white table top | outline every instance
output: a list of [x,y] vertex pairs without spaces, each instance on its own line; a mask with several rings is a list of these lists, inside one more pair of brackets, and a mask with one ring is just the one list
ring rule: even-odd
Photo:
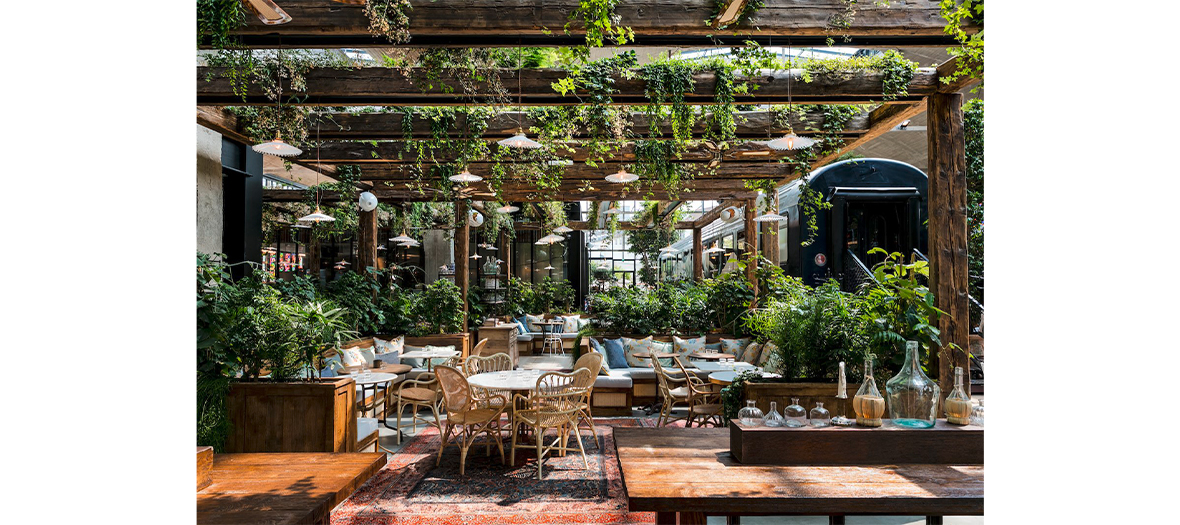
[[712,372],[709,376],[710,381],[731,382],[737,377],[738,373],[739,372],[733,371],[718,371],[716,372]]
[[396,374],[388,373],[374,372],[368,379],[364,379],[363,373],[355,376],[355,381],[357,385],[367,385],[388,382],[396,380],[398,376]]
[[691,365],[702,371],[713,372],[722,371],[747,370],[756,368],[755,366],[744,362],[737,362],[733,363],[733,367],[727,366],[723,366],[720,362],[712,361],[690,361]]
[[402,354],[401,358],[447,358],[459,356],[460,352],[457,350],[450,351],[442,350],[429,351],[423,350],[407,352]]
[[[498,390],[528,391],[535,389],[537,381],[543,372],[536,370],[515,370],[506,372],[488,372],[477,374],[468,378],[469,384],[476,387]],[[507,374],[504,379],[500,379],[500,374]]]

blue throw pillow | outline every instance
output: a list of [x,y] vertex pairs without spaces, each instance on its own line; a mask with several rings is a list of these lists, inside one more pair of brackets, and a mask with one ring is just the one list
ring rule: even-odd
[[[590,344],[593,350],[601,354],[605,357],[606,353],[601,343],[600,343],[594,338],[589,338]],[[609,361],[607,364],[609,365]]]
[[625,369],[630,367],[627,361],[623,347],[621,339],[604,339],[605,354],[608,362],[608,366],[612,369]]

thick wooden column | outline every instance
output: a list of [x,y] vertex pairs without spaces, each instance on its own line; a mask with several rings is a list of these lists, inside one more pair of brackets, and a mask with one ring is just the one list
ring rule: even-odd
[[957,93],[939,94],[929,96],[928,108],[928,153],[929,157],[928,204],[928,226],[930,269],[929,285],[936,298],[935,306],[947,313],[938,322],[943,345],[956,344],[960,349],[952,351],[944,347],[939,354],[939,382],[943,392],[949,392],[953,385],[953,367],[960,366],[966,371],[970,369],[967,355],[969,328],[965,155],[962,103],[962,95]]
[[[512,267],[512,257],[513,245],[510,238],[503,231],[499,235],[499,251],[502,256],[504,271],[505,271],[506,279],[511,279],[513,270]],[[507,282],[503,285],[507,287]]]
[[467,220],[468,210],[468,204],[466,200],[458,200],[455,205],[457,226],[454,238],[455,275],[456,283],[460,289],[463,301],[463,307],[464,331],[466,331],[467,323],[469,275],[468,267],[470,238],[470,227]]
[[316,283],[320,282],[321,251],[320,240],[314,237],[312,230],[308,230],[308,241],[306,246],[305,267],[305,271]]
[[698,282],[703,280],[703,253],[702,232],[701,228],[692,228],[693,244],[693,279]]
[[756,298],[758,291],[758,286],[756,274],[757,268],[757,257],[758,253],[757,246],[757,224],[754,220],[756,207],[756,201],[753,199],[748,199],[745,205],[745,229],[746,247],[748,260],[747,269],[747,277],[750,282]]
[[359,211],[359,223],[357,240],[358,262],[357,270],[365,274],[365,268],[370,267],[377,267],[377,232],[378,230],[376,210],[368,212]]

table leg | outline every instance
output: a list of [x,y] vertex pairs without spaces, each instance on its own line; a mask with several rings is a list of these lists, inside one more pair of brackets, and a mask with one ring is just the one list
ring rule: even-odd
[[829,525],[845,525],[845,516],[841,515],[837,516],[828,516],[829,520]]
[[679,525],[706,525],[707,521],[706,515],[701,512],[679,512]]
[[943,525],[943,516],[926,516],[926,525]]
[[656,525],[677,525],[677,512],[656,512]]

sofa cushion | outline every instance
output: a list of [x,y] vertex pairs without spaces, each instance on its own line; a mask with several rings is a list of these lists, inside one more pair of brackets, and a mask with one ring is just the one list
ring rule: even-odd
[[622,338],[623,345],[626,355],[626,359],[629,366],[633,368],[646,366],[650,367],[650,359],[637,357],[634,354],[641,353],[652,353],[654,350],[652,335],[645,338],[638,340],[625,337]]
[[737,360],[741,360],[741,355],[746,346],[750,344],[751,340],[747,338],[731,339],[724,338],[720,339],[722,352],[736,356]]
[[747,345],[740,355],[736,357],[735,361],[741,361],[753,364],[756,364],[758,359],[762,353],[763,345],[757,342],[753,342]]
[[357,347],[351,347],[339,350],[338,353],[341,359],[342,364],[346,367],[351,367],[362,366],[366,364],[365,356],[361,353],[361,349]]
[[400,335],[387,341],[376,337],[373,338],[374,345],[374,349],[377,354],[384,354],[397,353],[399,356],[404,351],[405,339],[405,335]]
[[[675,352],[673,343],[652,340],[652,350],[658,354],[667,354]],[[673,358],[660,358],[660,364],[667,368],[676,366],[673,362]],[[645,360],[650,367],[651,360]]]
[[630,376],[632,380],[647,379],[655,379],[656,375],[654,369],[650,367],[641,367],[637,368],[630,368],[629,370]]
[[611,369],[625,369],[629,367],[629,363],[623,345],[621,337],[620,339],[604,339],[605,356]]
[[624,371],[618,371],[612,370],[611,374],[597,376],[594,383],[594,388],[631,388],[634,384],[628,372]]
[[714,343],[709,343],[705,345],[705,350],[712,351],[720,353],[722,349],[722,346],[720,342]]
[[538,323],[544,321],[543,316],[537,315],[525,314],[525,323],[530,332],[542,333],[542,327]]
[[342,370],[344,367],[339,355],[339,354],[323,360],[324,367],[321,369],[320,373],[321,377],[337,377],[337,370]]
[[768,342],[763,346],[761,354],[757,362],[756,363],[750,362],[760,367],[766,367],[774,357],[778,347],[772,342]]
[[562,331],[565,333],[572,333],[576,334],[579,330],[580,315],[568,315],[561,318],[563,322]]
[[356,419],[357,435],[358,442],[362,441],[378,430],[378,420],[375,418],[367,418],[361,417]]
[[685,360],[689,354],[705,351],[706,337],[702,336],[694,338],[684,339],[674,335],[673,340],[676,352]]
[[[455,345],[438,346],[430,345],[426,345],[423,349],[427,351],[454,352],[457,350]],[[446,365],[452,358],[431,358],[432,366]]]

